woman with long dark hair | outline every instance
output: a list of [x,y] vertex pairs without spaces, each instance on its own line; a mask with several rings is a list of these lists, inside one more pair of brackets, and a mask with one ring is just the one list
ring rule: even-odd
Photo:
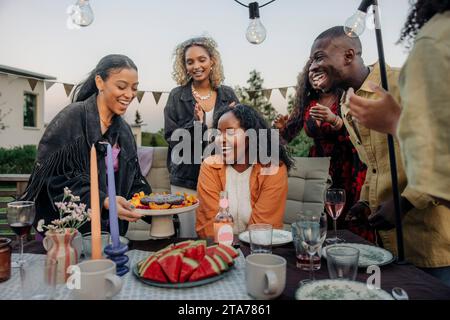
[[[113,149],[116,190],[116,203],[119,220],[120,234],[126,234],[128,221],[133,222],[141,218],[140,214],[135,213],[128,201],[134,193],[142,191],[150,193],[151,189],[145,178],[142,176],[138,161],[136,144],[130,127],[122,118],[131,102],[136,96],[138,81],[137,67],[131,59],[123,55],[114,54],[103,57],[85,81],[77,86],[72,97],[72,103],[59,112],[48,126],[39,144],[36,162],[30,178],[28,186],[22,198],[36,202],[36,223],[43,218],[46,224],[60,217],[54,203],[62,200],[66,186],[75,194],[80,197],[80,201],[90,207],[90,176],[89,167],[91,146],[95,145],[97,152],[99,189],[103,228],[107,230],[109,201],[107,190],[107,180],[105,159],[107,147],[102,142],[109,142]],[[81,230],[90,230],[89,224],[85,224]]]
[[[293,164],[284,147],[279,142],[278,135],[273,136],[273,132],[263,117],[254,108],[239,104],[234,107],[225,109],[216,115],[214,126],[219,130],[215,142],[219,152],[205,160],[202,164],[199,177],[198,187],[198,196],[200,203],[197,213],[196,231],[200,237],[212,237],[214,219],[219,209],[219,196],[221,191],[227,191],[229,196],[229,210],[234,219],[234,233],[238,234],[246,230],[248,225],[256,223],[269,223],[275,228],[282,228],[288,188],[287,172]],[[266,155],[266,159],[261,158],[261,154]]]
[[[309,157],[330,157],[330,167],[329,171],[332,181],[332,188],[340,188],[346,190],[346,203],[342,215],[337,219],[338,228],[348,228],[370,241],[375,242],[375,232],[367,225],[355,225],[345,220],[345,214],[359,199],[361,189],[365,179],[366,167],[360,160],[341,118],[340,109],[340,98],[344,91],[338,88],[328,92],[319,90],[322,79],[321,75],[312,75],[309,70],[311,64],[309,60],[298,77],[295,99],[295,108],[290,116],[278,116],[274,122],[274,126],[280,130],[280,136],[285,143],[289,143],[304,129],[307,135],[315,140],[309,152]],[[333,219],[329,219],[330,224]]]

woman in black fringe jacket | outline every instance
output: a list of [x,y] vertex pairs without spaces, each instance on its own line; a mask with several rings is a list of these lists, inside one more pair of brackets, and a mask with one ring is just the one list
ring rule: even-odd
[[[119,220],[120,234],[125,234],[128,227],[128,221],[133,222],[143,217],[134,212],[132,207],[127,201],[135,193],[142,191],[147,194],[151,192],[151,188],[142,174],[139,165],[136,144],[130,127],[122,118],[137,92],[138,78],[137,68],[131,59],[122,55],[108,55],[101,59],[97,66],[85,81],[76,87],[72,99],[72,103],[59,112],[47,128],[39,144],[36,162],[26,190],[20,199],[36,201],[36,209],[35,228],[39,220],[44,219],[46,224],[60,217],[54,203],[62,200],[66,186],[90,208],[90,174],[89,170],[90,150],[94,143],[97,151],[100,203],[102,215],[102,229],[108,230],[108,214],[109,202],[107,190],[107,179],[105,158],[106,154],[106,145],[101,142],[109,142],[113,148],[116,191],[116,201]],[[85,223],[79,232],[90,231],[90,223]]]

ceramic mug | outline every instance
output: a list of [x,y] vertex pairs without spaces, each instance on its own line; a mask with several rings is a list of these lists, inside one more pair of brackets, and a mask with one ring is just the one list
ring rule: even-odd
[[110,299],[114,296],[119,293],[122,287],[122,279],[116,275],[116,265],[112,260],[106,259],[100,259],[96,260],[87,260],[78,264],[72,271],[72,275],[68,282],[71,281],[72,288],[74,297],[79,300],[99,300]]
[[284,290],[286,283],[286,269],[287,261],[282,257],[277,255],[267,254],[251,254],[246,257],[246,283],[247,293],[254,298],[262,300],[274,299],[280,295]]

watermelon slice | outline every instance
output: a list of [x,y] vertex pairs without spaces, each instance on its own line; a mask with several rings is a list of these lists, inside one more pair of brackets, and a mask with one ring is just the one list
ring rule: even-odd
[[141,261],[138,265],[138,271],[141,276],[145,268],[149,265],[152,260],[156,258],[154,255],[150,255],[149,257]]
[[157,259],[169,281],[173,283],[177,283],[179,279],[179,275],[181,270],[182,265],[182,261],[183,255],[180,250],[177,249],[169,252],[162,256]]
[[193,240],[188,240],[186,241],[180,242],[174,245],[174,249],[181,249],[186,247],[190,245],[195,241]]
[[221,273],[219,268],[212,258],[206,255],[200,264],[200,266],[193,272],[194,273],[190,276],[189,281],[197,281],[218,275]]
[[174,248],[174,244],[171,244],[166,247],[154,253],[154,254],[156,257],[160,257],[173,250]]
[[196,260],[189,258],[183,257],[182,260],[182,266],[179,278],[179,282],[186,282],[192,274],[199,266],[200,265]]
[[239,252],[233,247],[228,245],[223,244],[219,244],[219,248],[220,247],[227,251],[227,252],[233,259],[239,256]]
[[143,278],[151,280],[158,282],[167,283],[168,281],[164,273],[162,268],[158,262],[156,257],[152,257],[149,264],[148,265],[143,271],[144,271],[141,275]]
[[213,256],[215,252],[217,247],[219,246],[217,245],[213,245],[206,248],[206,254],[209,256]]
[[232,266],[234,264],[234,260],[233,259],[228,253],[228,252],[221,247],[218,246],[216,249],[215,254],[216,254],[220,257],[221,257],[224,262],[228,264],[228,266]]
[[206,252],[206,241],[204,240],[200,240],[196,241],[192,244],[184,249],[184,256],[199,261],[197,262],[201,262],[205,256]]
[[229,269],[228,265],[219,255],[215,254],[210,258],[213,258],[214,262],[216,262],[216,263],[220,270],[222,272],[223,272]]

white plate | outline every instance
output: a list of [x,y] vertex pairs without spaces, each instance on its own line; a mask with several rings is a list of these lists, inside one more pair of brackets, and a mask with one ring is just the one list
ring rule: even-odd
[[[272,245],[274,246],[279,245],[283,245],[292,242],[293,238],[292,237],[292,233],[289,231],[284,230],[280,229],[273,229],[272,236]],[[244,233],[239,234],[239,240],[243,242],[249,243],[250,242],[249,235],[249,231],[242,232]]]
[[375,265],[380,266],[386,265],[394,261],[394,257],[392,253],[382,248],[371,245],[360,244],[356,243],[341,243],[339,244],[335,244],[324,247],[322,251],[322,255],[326,258],[326,248],[336,246],[346,246],[355,248],[359,250],[359,254],[358,267],[365,268],[371,265]]
[[197,201],[194,205],[179,208],[169,209],[158,210],[156,209],[137,209],[137,207],[134,211],[141,214],[148,216],[162,216],[178,214],[191,211],[195,209],[199,206],[199,202],[197,199]]
[[296,300],[394,300],[390,294],[381,289],[369,289],[366,284],[367,283],[345,280],[320,280],[312,282],[303,285],[298,288],[295,294]]

